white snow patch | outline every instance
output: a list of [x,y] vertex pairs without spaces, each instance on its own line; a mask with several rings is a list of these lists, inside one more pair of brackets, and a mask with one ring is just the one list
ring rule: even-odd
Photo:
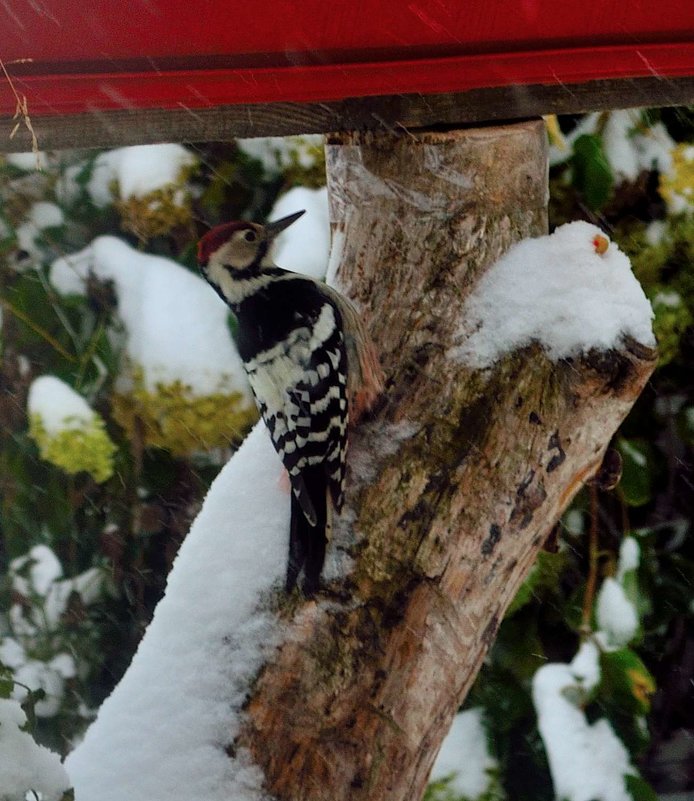
[[63,614],[67,607],[70,597],[74,592],[78,593],[83,603],[88,606],[103,597],[107,583],[107,574],[104,570],[97,567],[93,567],[74,577],[55,581],[51,586],[46,596],[42,613],[42,620],[45,626],[50,630],[57,627]]
[[44,168],[47,162],[46,154],[42,151],[35,152],[29,152],[13,153],[3,154],[6,162],[19,169],[26,171],[32,171]]
[[[578,702],[596,682],[599,674],[595,670],[597,657],[584,650],[585,645],[571,664],[552,663],[541,667],[533,677],[533,699],[538,717],[538,726],[546,750],[556,798],[568,801],[631,801],[631,796],[627,792],[624,778],[626,774],[636,774],[625,748],[605,718],[589,724]],[[577,682],[576,672],[583,673],[584,682]],[[574,703],[570,696],[577,696]]]
[[603,581],[597,600],[596,613],[598,627],[606,636],[608,646],[617,648],[630,642],[634,637],[639,625],[639,618],[634,606],[627,597],[623,587],[616,579],[609,577]]
[[44,597],[54,582],[62,576],[62,565],[50,547],[39,544],[32,547],[28,553],[11,561],[9,565],[8,573],[13,591],[28,598],[35,593]]
[[29,414],[39,416],[48,434],[54,435],[64,430],[82,429],[91,425],[96,417],[96,413],[91,409],[86,400],[67,384],[55,376],[45,375],[37,378],[33,381],[29,389],[27,406]]
[[632,135],[635,127],[639,122],[638,118],[634,118],[629,111],[618,111],[609,115],[602,133],[602,139],[605,155],[616,177],[623,179],[633,180],[638,176],[640,169],[638,154],[633,144]]
[[690,213],[692,209],[692,202],[679,192],[672,192],[668,198],[667,201],[669,212],[674,215],[681,214]]
[[13,690],[12,697],[19,702],[23,702],[28,693],[24,685],[34,691],[41,689],[45,692],[45,697],[35,703],[34,707],[37,717],[49,718],[55,716],[59,711],[61,707],[65,689],[65,679],[75,675],[76,668],[73,660],[71,669],[66,660],[72,660],[69,654],[63,653],[48,662],[34,659],[29,659],[14,671],[14,678],[18,683]]
[[8,573],[13,591],[19,595],[28,598],[41,598],[44,604],[39,608],[34,604],[28,612],[21,604],[13,604],[10,609],[10,615],[14,623],[14,631],[31,637],[41,630],[49,632],[57,628],[72,593],[78,593],[83,603],[88,606],[103,596],[107,582],[107,575],[105,571],[97,567],[90,568],[74,577],[64,579],[62,567],[54,552],[46,545],[40,544],[32,547],[28,553],[11,561],[8,569]]
[[456,793],[466,798],[474,799],[479,797],[488,789],[490,782],[489,772],[497,768],[497,761],[489,754],[486,735],[482,722],[482,709],[474,708],[457,714],[443,743],[432,769],[431,779],[435,781],[454,775],[449,787]]
[[111,189],[114,180],[118,185],[120,198],[140,197],[179,181],[182,170],[195,164],[196,160],[192,153],[179,144],[153,144],[121,148],[103,153],[96,159],[87,190],[96,206],[104,207],[113,201]]
[[585,524],[583,512],[578,509],[571,509],[565,514],[562,522],[567,532],[573,535],[579,535],[584,533],[585,529]]
[[656,294],[653,299],[653,305],[674,309],[682,306],[683,302],[682,298],[678,292],[673,290],[668,290],[666,291],[661,291]]
[[10,637],[5,637],[0,642],[0,662],[5,666],[11,669],[14,669],[22,665],[26,660],[26,655],[23,647],[18,641]]
[[54,189],[55,196],[59,203],[64,206],[68,206],[76,201],[84,191],[84,187],[79,183],[78,178],[85,169],[85,162],[79,162],[74,164],[63,165],[56,181]]
[[0,801],[23,801],[27,798],[36,797],[30,792],[39,793],[42,801],[58,801],[65,791],[71,787],[70,782],[57,754],[36,743],[29,733],[22,730],[27,722],[26,715],[16,700],[0,699]]
[[540,342],[553,360],[573,356],[592,348],[607,349],[617,347],[622,336],[626,334],[649,347],[655,344],[651,326],[652,309],[642,289],[633,275],[628,258],[613,242],[603,254],[597,253],[594,243],[595,236],[606,237],[598,227],[578,221],[560,227],[551,235],[522,241],[511,248],[483,277],[466,303],[459,338],[460,345],[452,349],[451,355],[476,367],[487,367],[503,354],[534,342]]
[[159,383],[169,384],[178,381],[190,386],[198,396],[236,391],[243,393],[250,402],[250,394],[244,370],[227,325],[228,309],[202,279],[169,259],[139,252],[114,236],[96,238],[86,249],[55,261],[50,269],[50,281],[59,292],[84,294],[86,278],[91,271],[98,279],[114,281],[118,301],[118,311],[126,330],[126,351],[131,360],[143,369],[145,388],[153,392]]
[[51,227],[57,227],[63,225],[65,221],[64,215],[61,209],[54,203],[45,201],[41,201],[33,204],[29,210],[28,219],[36,228],[40,230]]
[[37,240],[43,229],[60,226],[64,223],[64,215],[60,208],[54,203],[42,201],[33,204],[30,208],[25,221],[18,225],[15,232],[18,249],[26,252],[35,260],[41,259],[42,251],[38,244]]
[[254,676],[279,640],[280,627],[274,615],[263,610],[261,599],[277,586],[285,570],[289,527],[289,497],[281,486],[282,467],[263,424],[259,423],[215,480],[172,568],[166,592],[126,674],[99,711],[83,742],[71,753],[65,763],[79,801],[190,801],[191,797],[214,801],[259,801],[264,798],[261,773],[243,752],[231,757],[224,751],[237,734],[243,703]]
[[616,110],[609,114],[602,133],[602,138],[605,154],[617,178],[634,181],[643,170],[657,170],[664,173],[670,170],[672,163],[672,153],[675,143],[661,122],[645,128],[642,122],[642,115],[639,109]]
[[663,220],[652,220],[647,226],[644,233],[646,241],[649,245],[655,246],[665,241],[668,233],[668,228],[666,222]]
[[302,187],[295,187],[280,197],[276,202],[269,216],[269,221],[274,221],[302,209],[307,210],[305,214],[278,236],[275,247],[274,260],[280,267],[309,275],[322,280],[325,276],[330,252],[330,231],[327,188],[310,189]]
[[604,580],[597,597],[596,610],[596,618],[598,626],[606,639],[607,646],[614,648],[624,646],[632,640],[638,631],[639,621],[637,609],[627,595],[623,584],[625,575],[638,567],[640,559],[640,549],[634,537],[627,537],[622,542],[616,577],[608,577]]
[[634,537],[625,537],[621,543],[616,578],[622,584],[626,573],[637,569],[640,563],[640,548],[637,541]]
[[570,665],[571,673],[580,688],[582,693],[586,694],[598,685],[600,678],[600,651],[596,643],[586,639],[581,645]]

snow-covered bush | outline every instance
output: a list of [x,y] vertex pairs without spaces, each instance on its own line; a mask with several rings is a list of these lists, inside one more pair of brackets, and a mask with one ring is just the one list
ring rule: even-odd
[[0,166],[0,218],[3,399],[0,403],[0,462],[3,492],[2,533],[7,573],[0,587],[0,661],[14,674],[13,697],[24,702],[32,698],[38,738],[64,751],[123,672],[163,590],[168,569],[218,467],[244,437],[257,415],[234,343],[234,322],[226,307],[200,278],[195,260],[196,239],[210,226],[241,215],[259,219],[284,205],[308,210],[299,227],[282,238],[280,259],[307,254],[291,267],[322,273],[328,260],[329,230],[321,136],[188,148],[174,144],[119,148],[113,151],[42,153],[40,173],[33,153],[8,156]]
[[163,448],[178,456],[216,448],[238,440],[256,418],[255,410],[242,366],[227,323],[228,311],[201,278],[167,258],[141,253],[116,237],[103,236],[96,239],[85,249],[57,260],[50,266],[49,279],[52,286],[63,295],[86,296],[90,278],[109,283],[114,289],[118,323],[126,335],[112,398],[113,418],[126,430],[131,440],[142,438],[145,445]]
[[79,608],[86,614],[89,607],[104,599],[110,587],[106,569],[93,567],[71,578],[64,578],[61,563],[48,545],[34,545],[27,554],[11,560],[7,574],[12,598],[0,634],[0,664],[12,670],[15,683],[11,696],[23,702],[30,693],[41,694],[32,707],[39,718],[52,718],[60,713],[73,718],[89,718],[90,714],[76,703],[80,686],[92,679],[96,666],[91,663],[91,651],[74,621],[68,619]]

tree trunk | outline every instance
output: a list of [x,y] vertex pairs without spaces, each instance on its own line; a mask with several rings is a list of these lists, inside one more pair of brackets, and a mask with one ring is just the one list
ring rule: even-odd
[[317,599],[286,610],[289,637],[260,675],[247,708],[246,725],[237,745],[248,747],[265,773],[267,790],[277,798],[298,801],[401,801],[421,798],[440,743],[474,679],[506,609],[558,517],[587,478],[597,470],[608,442],[653,370],[655,353],[631,341],[617,350],[552,363],[536,345],[510,354],[488,371],[473,370],[450,357],[464,301],[485,270],[517,241],[546,231],[547,169],[544,125],[539,120],[514,125],[440,133],[344,134],[329,139],[327,157],[334,240],[332,265],[339,285],[363,307],[389,382],[381,408],[352,435],[349,498],[333,547],[353,557],[353,571]]

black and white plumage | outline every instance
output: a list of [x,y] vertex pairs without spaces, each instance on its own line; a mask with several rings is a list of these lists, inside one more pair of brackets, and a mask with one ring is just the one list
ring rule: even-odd
[[272,442],[288,472],[291,486],[291,517],[289,554],[286,582],[287,590],[293,589],[300,572],[304,570],[304,591],[311,595],[318,589],[332,510],[339,512],[344,501],[348,423],[358,405],[369,406],[383,385],[374,350],[352,305],[336,291],[313,278],[281,269],[273,263],[270,253],[273,238],[299,217],[303,211],[266,226],[245,222],[232,222],[213,229],[200,240],[198,256],[203,275],[233,311],[238,321],[237,343],[259,411],[270,432]]

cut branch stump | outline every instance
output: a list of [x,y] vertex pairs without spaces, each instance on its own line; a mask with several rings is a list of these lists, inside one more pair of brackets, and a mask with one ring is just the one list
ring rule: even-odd
[[480,667],[506,609],[559,516],[583,483],[597,471],[610,438],[642,389],[655,364],[655,352],[626,339],[620,349],[552,362],[537,345],[509,354],[488,370],[475,370],[451,357],[465,299],[485,272],[514,242],[546,233],[547,161],[544,126],[540,120],[499,127],[411,134],[340,134],[328,139],[327,157],[334,240],[332,264],[338,285],[363,308],[389,381],[381,407],[351,438],[351,479],[343,528],[336,536],[354,559],[352,572],[316,599],[287,610],[288,638],[260,675],[249,700],[245,727],[236,745],[248,748],[265,773],[267,792],[286,801],[408,801],[421,798],[438,748]]

